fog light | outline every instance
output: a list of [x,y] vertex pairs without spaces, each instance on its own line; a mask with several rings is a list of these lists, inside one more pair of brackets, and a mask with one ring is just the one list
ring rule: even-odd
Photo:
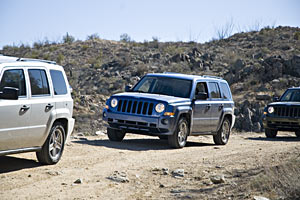
[[161,122],[162,124],[167,125],[168,123],[168,119],[162,119]]

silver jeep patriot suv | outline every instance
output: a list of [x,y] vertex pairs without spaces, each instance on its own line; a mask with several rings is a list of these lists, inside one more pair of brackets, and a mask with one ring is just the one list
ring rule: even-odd
[[54,164],[58,162],[62,155],[66,139],[71,133],[73,129],[75,120],[72,118],[73,108],[73,101],[71,95],[71,89],[67,80],[63,67],[55,64],[55,62],[42,60],[26,59],[4,56],[0,56],[0,156],[10,154],[35,151],[39,161],[44,164]]

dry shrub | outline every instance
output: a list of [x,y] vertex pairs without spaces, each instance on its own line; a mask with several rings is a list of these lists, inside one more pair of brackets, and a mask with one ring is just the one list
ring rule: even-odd
[[260,175],[254,179],[250,182],[250,186],[252,190],[255,190],[264,194],[269,194],[267,195],[272,196],[275,194],[278,196],[289,200],[300,199],[300,160],[298,156],[298,159],[288,161],[288,162],[281,165],[276,166],[265,169],[264,173]]

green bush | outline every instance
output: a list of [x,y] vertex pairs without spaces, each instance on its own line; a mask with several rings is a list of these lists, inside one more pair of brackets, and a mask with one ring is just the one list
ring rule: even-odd
[[72,36],[68,34],[68,31],[64,37],[63,35],[63,43],[67,43],[70,44],[74,42],[75,40],[76,39]]
[[103,55],[101,51],[97,57],[94,57],[88,60],[88,63],[91,64],[92,67],[97,69],[101,67],[103,62],[102,59],[103,59]]
[[296,32],[294,35],[294,39],[296,40],[300,40],[300,32]]
[[126,33],[122,34],[120,36],[120,41],[125,42],[131,42],[132,41],[130,36]]
[[57,58],[57,62],[58,64],[62,64],[63,61],[65,57],[63,57],[65,56],[61,53],[60,52]]
[[93,34],[88,36],[87,35],[87,40],[99,40],[100,38],[98,34],[96,33]]

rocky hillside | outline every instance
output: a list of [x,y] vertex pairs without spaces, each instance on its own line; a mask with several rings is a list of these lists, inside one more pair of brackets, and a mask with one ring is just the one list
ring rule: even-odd
[[161,42],[157,40],[140,43],[128,41],[122,42],[103,40],[98,37],[90,37],[85,41],[66,41],[62,43],[35,43],[32,48],[23,45],[19,46],[5,46],[0,53],[6,55],[53,60],[65,67],[70,83],[74,90],[76,127],[77,131],[86,134],[94,134],[99,130],[103,130],[101,115],[105,101],[112,93],[123,91],[125,84],[135,84],[143,74],[151,72],[163,72],[167,71],[191,74],[220,76],[227,80],[231,87],[236,105],[236,112],[237,120],[234,128],[240,131],[262,131],[261,121],[262,109],[271,100],[272,96],[279,95],[287,88],[293,86],[299,86],[300,68],[300,28],[286,27],[278,27],[273,29],[267,28],[258,31],[236,34],[226,39],[216,40],[202,44],[193,42],[186,43],[180,42]]

